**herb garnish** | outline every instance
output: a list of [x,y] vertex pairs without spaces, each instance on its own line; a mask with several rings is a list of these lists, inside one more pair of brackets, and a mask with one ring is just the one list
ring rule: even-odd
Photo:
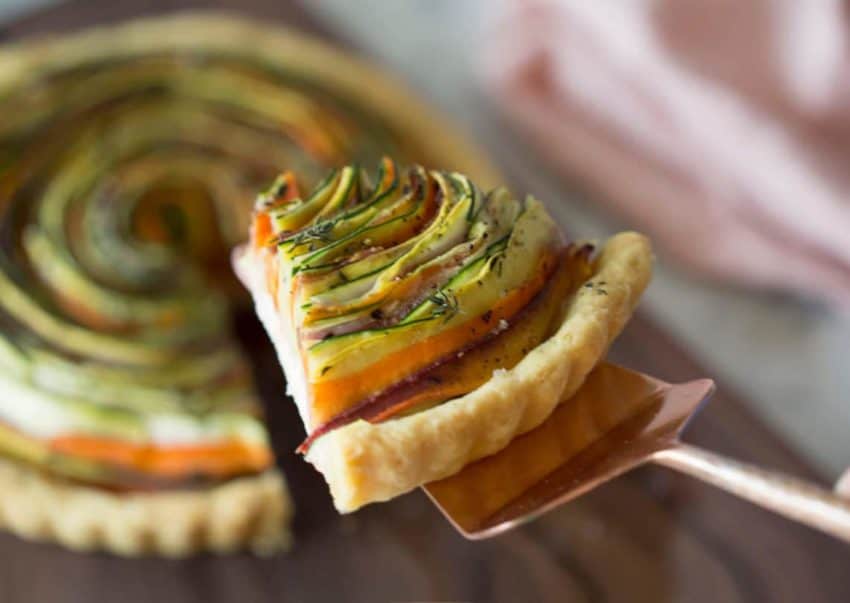
[[426,299],[438,307],[434,310],[434,316],[445,316],[444,322],[450,320],[459,310],[459,305],[457,299],[454,294],[449,291],[440,289]]
[[305,229],[299,232],[285,242],[293,247],[297,247],[306,243],[318,241],[318,242],[327,243],[334,241],[331,235],[333,229],[336,224],[336,220],[324,220]]

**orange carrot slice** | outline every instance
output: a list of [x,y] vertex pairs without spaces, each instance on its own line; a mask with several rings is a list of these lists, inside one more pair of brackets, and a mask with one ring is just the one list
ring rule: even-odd
[[138,472],[165,477],[174,477],[204,474],[221,477],[262,470],[271,465],[273,459],[269,450],[263,446],[251,445],[234,440],[212,444],[162,447],[80,435],[57,437],[49,441],[49,448],[55,452],[93,461],[128,468]]

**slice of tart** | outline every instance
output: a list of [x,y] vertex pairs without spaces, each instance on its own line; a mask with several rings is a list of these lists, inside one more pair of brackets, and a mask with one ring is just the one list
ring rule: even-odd
[[372,179],[355,165],[336,169],[310,191],[301,191],[293,173],[283,173],[256,202],[250,242],[233,254],[236,271],[253,295],[259,315],[275,345],[293,397],[309,435],[298,450],[324,474],[338,509],[344,513],[371,502],[386,500],[428,482],[448,476],[470,462],[502,449],[516,436],[538,426],[558,404],[576,390],[627,321],[650,277],[652,260],[648,239],[636,233],[621,233],[608,240],[597,254],[591,245],[566,243],[542,203],[529,196],[519,200],[502,187],[485,193],[461,173],[402,167],[385,158]]
[[[7,336],[0,347],[0,526],[30,539],[55,541],[76,550],[104,550],[124,555],[159,555],[179,557],[202,551],[225,552],[246,548],[262,555],[288,546],[288,522],[293,509],[282,477],[277,470],[246,367],[232,349],[218,348],[194,365],[190,359],[173,358],[165,365],[154,363],[150,370],[81,362],[3,321]],[[15,294],[1,276],[0,295]],[[203,387],[193,381],[207,378],[212,382]],[[226,374],[217,373],[217,368],[229,366]]]
[[[103,550],[126,555],[152,554],[180,557],[200,551],[225,552],[243,548],[266,554],[287,545],[288,522],[292,509],[283,478],[277,471],[248,365],[230,335],[221,300],[212,306],[187,297],[184,310],[175,300],[148,299],[148,310],[170,316],[169,328],[162,332],[148,325],[140,334],[125,323],[120,330],[84,328],[108,320],[108,300],[86,296],[86,289],[60,277],[55,288],[36,289],[22,271],[0,272],[0,487],[0,526],[34,540],[51,540],[78,550]],[[75,324],[62,312],[60,303],[86,308],[85,319]],[[28,239],[45,235],[38,224],[29,225]],[[168,334],[187,337],[185,342],[168,341]],[[38,256],[31,256],[33,270],[39,270]]]

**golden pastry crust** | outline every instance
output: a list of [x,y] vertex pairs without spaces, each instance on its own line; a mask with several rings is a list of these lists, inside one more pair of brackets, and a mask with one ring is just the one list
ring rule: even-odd
[[513,369],[498,372],[486,383],[471,393],[439,406],[407,417],[375,424],[361,420],[323,435],[312,446],[307,457],[325,477],[339,512],[349,512],[369,503],[387,500],[424,484],[454,474],[468,463],[499,451],[515,437],[540,425],[560,402],[570,397],[580,386],[627,322],[651,277],[652,253],[648,239],[636,233],[622,233],[610,238],[594,264],[594,274],[568,303],[562,325],[552,337],[533,350]]
[[293,508],[283,478],[276,469],[258,475],[239,478],[207,489],[145,493],[118,494],[61,480],[7,459],[0,459],[0,527],[29,540],[53,541],[78,551],[104,551],[124,556],[158,555],[178,558],[201,552],[225,553],[247,549],[257,554],[269,554],[289,547],[291,539],[288,527]]

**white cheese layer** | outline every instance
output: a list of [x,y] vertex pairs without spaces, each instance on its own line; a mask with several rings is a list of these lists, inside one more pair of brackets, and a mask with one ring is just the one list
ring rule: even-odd
[[291,316],[288,308],[277,309],[266,284],[264,263],[261,257],[254,253],[245,245],[234,250],[232,257],[232,263],[237,276],[252,295],[255,305],[256,313],[273,344],[280,364],[283,369],[287,384],[287,392],[294,400],[303,424],[309,433],[312,428],[309,417],[306,375],[296,345],[293,325],[284,324],[280,316]]
[[70,435],[93,435],[165,447],[170,446],[208,444],[226,440],[239,439],[255,443],[265,443],[267,439],[263,428],[253,417],[232,413],[217,413],[202,418],[170,413],[143,415],[99,406],[88,401],[69,398],[45,392],[13,376],[0,372],[0,421],[31,437],[44,440]]
[[66,434],[73,430],[74,420],[73,413],[56,405],[49,397],[27,385],[0,373],[0,420],[5,423],[26,434],[39,439],[46,439]]

